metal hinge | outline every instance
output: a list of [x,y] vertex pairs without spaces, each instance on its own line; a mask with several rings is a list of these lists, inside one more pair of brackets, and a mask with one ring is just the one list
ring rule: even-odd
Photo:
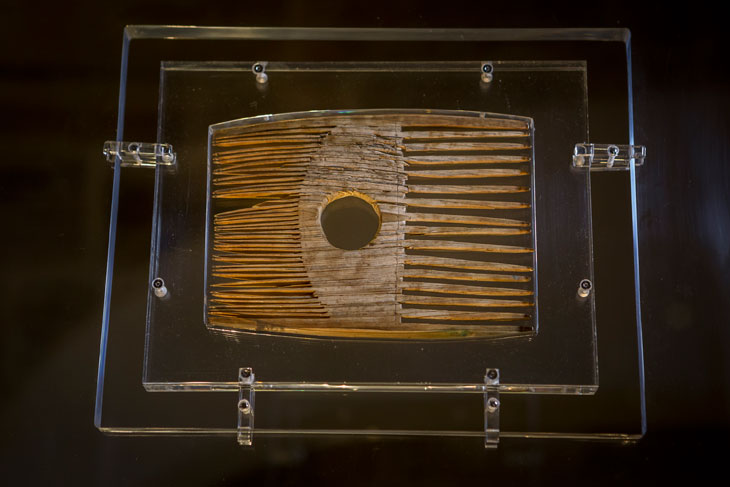
[[586,143],[580,143],[575,145],[572,161],[573,167],[600,171],[604,170],[629,170],[632,160],[635,166],[639,166],[643,165],[646,154],[646,146],[637,145],[598,144]]
[[120,162],[120,167],[144,167],[171,166],[175,165],[176,159],[176,155],[171,144],[167,144],[113,141],[105,141],[103,148],[103,153],[107,161],[113,166],[118,158]]

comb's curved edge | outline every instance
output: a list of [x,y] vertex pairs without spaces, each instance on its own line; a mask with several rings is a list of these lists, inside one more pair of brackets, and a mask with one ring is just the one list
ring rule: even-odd
[[288,121],[302,119],[312,119],[339,116],[381,116],[411,114],[416,115],[429,115],[436,116],[441,115],[449,117],[470,117],[499,120],[511,120],[525,123],[527,129],[533,129],[533,118],[517,115],[465,110],[428,109],[334,109],[332,110],[316,110],[270,114],[266,114],[250,117],[241,118],[210,125],[209,132],[213,133],[227,128],[266,123]]
[[485,325],[439,325],[416,323],[411,324],[410,329],[401,329],[397,330],[362,327],[358,328],[341,328],[323,327],[314,325],[305,327],[301,327],[301,321],[293,320],[288,323],[283,323],[277,319],[275,324],[259,319],[234,319],[214,318],[209,324],[212,330],[228,334],[232,332],[252,332],[260,334],[281,335],[315,338],[345,338],[368,339],[411,340],[455,340],[468,339],[529,337],[534,336],[533,328],[515,324]]

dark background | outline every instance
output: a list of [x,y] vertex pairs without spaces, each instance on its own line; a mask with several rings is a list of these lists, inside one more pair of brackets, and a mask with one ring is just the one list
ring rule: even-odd
[[[12,2],[2,7],[0,36],[0,211],[2,250],[0,264],[0,310],[2,373],[0,484],[142,484],[309,483],[450,484],[458,481],[540,483],[676,482],[723,472],[730,426],[730,172],[728,148],[730,137],[730,91],[725,26],[718,11],[696,3],[679,8],[615,3],[568,6],[448,2],[438,7],[407,3],[318,4],[306,2],[284,4],[240,2],[202,4],[180,1],[148,2]],[[122,29],[127,23],[273,26],[472,27],[629,27],[633,33],[636,142],[647,145],[650,157],[639,173],[640,242],[648,422],[648,435],[636,445],[534,440],[502,440],[498,452],[484,452],[478,440],[440,439],[261,439],[251,451],[239,448],[232,439],[106,438],[93,427],[92,420],[103,291],[112,174],[101,157],[101,143],[115,134]]]

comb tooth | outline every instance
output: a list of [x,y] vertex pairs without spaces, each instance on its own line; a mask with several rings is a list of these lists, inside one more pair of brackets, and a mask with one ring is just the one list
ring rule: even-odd
[[298,214],[298,209],[294,206],[285,206],[268,208],[262,207],[254,207],[248,208],[234,212],[227,212],[224,214],[219,214],[215,216],[214,221],[219,222],[230,221],[239,219],[256,218],[254,217],[284,215],[288,216],[294,214]]
[[412,184],[408,183],[408,194],[445,194],[468,195],[493,194],[503,194],[522,193],[530,191],[529,187],[513,185],[460,185],[428,184]]
[[321,304],[315,299],[307,296],[276,297],[265,297],[259,296],[255,297],[251,297],[231,295],[223,295],[221,296],[211,296],[211,303],[228,303],[243,307],[259,307],[263,308],[268,307],[285,306],[300,306],[303,308],[323,308]]
[[267,154],[275,154],[291,152],[310,151],[319,147],[319,142],[310,142],[301,144],[279,143],[257,144],[257,146],[232,149],[230,150],[220,151],[215,155],[219,161],[223,159],[241,155],[256,154],[260,155]]
[[270,190],[268,191],[255,191],[242,193],[224,194],[215,194],[210,197],[218,199],[251,199],[274,198],[282,197],[282,198],[291,196],[292,191],[286,190]]
[[531,148],[528,144],[518,143],[484,142],[457,142],[453,143],[443,142],[435,142],[433,143],[415,143],[405,144],[402,148],[406,154],[418,152],[468,152],[497,151],[506,150],[526,150]]
[[251,137],[280,135],[315,134],[323,135],[328,133],[331,129],[337,127],[334,125],[323,125],[315,127],[280,127],[262,126],[261,123],[256,125],[251,125],[249,130],[238,128],[239,132],[230,135],[220,134],[215,137],[216,144],[218,145],[222,142],[233,140],[245,139]]
[[493,274],[468,272],[456,272],[440,270],[426,269],[405,269],[403,278],[416,279],[436,279],[454,281],[499,282],[528,282],[532,279],[527,275]]
[[213,259],[223,262],[229,262],[249,265],[265,265],[267,266],[276,264],[285,265],[290,265],[294,263],[298,264],[301,263],[301,256],[281,256],[277,255],[277,258],[273,258],[264,256],[249,256],[233,254],[215,254]]
[[461,321],[501,321],[526,320],[530,318],[530,314],[522,313],[500,312],[483,312],[461,311],[439,310],[413,309],[403,309],[402,314],[403,319],[421,319],[438,320]]
[[216,186],[237,186],[260,185],[263,183],[275,183],[279,184],[292,183],[301,183],[303,180],[303,173],[296,175],[287,175],[287,177],[276,177],[262,178],[256,175],[248,176],[235,176],[235,179],[230,179],[223,181],[215,181]]
[[[270,175],[270,168],[265,168],[256,167],[254,168],[238,169],[235,171],[228,171],[228,173],[223,175],[214,175],[214,183],[219,184],[238,182],[241,181],[245,182],[253,178],[260,178],[264,176]],[[295,176],[302,176],[306,174],[306,168],[302,166],[298,165],[296,166],[288,166],[276,168],[277,173],[285,175],[288,177]]]
[[228,211],[220,212],[215,215],[216,219],[228,216],[262,211],[265,210],[272,210],[281,209],[298,208],[298,203],[297,199],[289,199],[285,200],[265,201],[252,206]]
[[265,151],[260,150],[254,151],[236,151],[232,154],[225,156],[216,155],[213,159],[214,164],[223,166],[227,164],[238,164],[248,162],[253,160],[257,160],[287,157],[305,157],[311,154],[312,150],[308,148],[300,149],[285,149]]
[[314,311],[310,312],[279,310],[243,310],[228,306],[225,306],[224,310],[231,311],[235,311],[237,316],[244,318],[250,317],[251,318],[293,318],[326,317],[326,311]]
[[529,296],[534,295],[532,291],[527,289],[509,288],[502,288],[474,285],[458,285],[438,283],[414,282],[402,282],[402,291],[423,292],[452,295],[458,295],[463,297],[474,296]]
[[254,243],[262,245],[267,244],[272,244],[292,242],[296,238],[296,234],[270,235],[259,235],[241,234],[239,231],[231,234],[224,233],[220,233],[214,237],[216,241],[234,243]]
[[418,130],[424,130],[425,128],[442,130],[465,129],[471,132],[476,133],[483,131],[503,129],[513,129],[524,130],[528,129],[528,125],[525,121],[510,119],[500,119],[492,118],[482,119],[478,125],[469,119],[469,123],[465,122],[457,122],[453,119],[448,121],[443,120],[437,121],[435,116],[433,120],[414,122],[408,121],[402,123],[402,130],[406,132]]
[[273,122],[265,121],[244,126],[234,127],[223,129],[215,136],[215,141],[237,139],[254,136],[269,135],[279,133],[290,133],[294,132],[327,134],[334,128],[338,126],[335,123],[329,122],[320,123],[321,120],[312,120],[303,125],[301,120],[294,120]]
[[532,267],[523,265],[510,264],[499,262],[489,262],[443,257],[438,257],[418,255],[406,255],[405,265],[442,268],[471,270],[490,271],[521,272],[532,272]]
[[286,197],[290,198],[299,194],[300,190],[300,184],[296,182],[278,182],[276,183],[269,183],[240,185],[234,188],[220,189],[215,190],[213,195],[242,194],[249,194],[267,192],[277,192],[282,194],[282,197]]
[[[250,252],[246,253],[240,252],[236,254],[241,260],[237,262],[261,262],[284,263],[294,263],[300,266],[301,262],[301,257],[293,253],[285,254],[287,253],[276,253]],[[220,258],[216,255],[213,259],[217,260]],[[251,260],[244,260],[248,257]],[[230,254],[230,252],[226,252],[226,254]]]
[[254,135],[247,137],[238,138],[237,140],[226,143],[226,147],[268,146],[276,147],[281,146],[316,143],[319,142],[320,136],[319,134],[308,135],[304,134],[272,134],[268,135]]
[[301,149],[299,150],[260,151],[250,151],[224,157],[216,156],[213,159],[213,163],[219,166],[224,166],[228,164],[238,164],[253,161],[258,161],[265,159],[288,157],[301,157],[309,155],[312,151],[309,149]]
[[298,193],[300,187],[298,182],[282,182],[280,181],[275,183],[253,184],[245,184],[239,185],[233,188],[220,189],[216,189],[213,193],[214,196],[220,195],[222,196],[234,194],[250,194],[260,192],[278,192],[289,197]]
[[251,269],[246,266],[232,265],[228,266],[224,265],[218,265],[215,269],[214,273],[229,273],[240,279],[247,280],[264,280],[272,278],[299,278],[306,277],[306,273],[298,269],[294,268]]
[[293,231],[298,229],[296,220],[290,219],[278,221],[269,221],[258,223],[254,222],[242,224],[241,223],[231,224],[227,226],[227,231],[247,231],[256,229],[257,230],[278,230],[289,229]]
[[[299,238],[300,235],[298,229],[267,229],[265,230],[256,230],[246,231],[245,233],[235,232],[235,235],[243,239],[262,239],[273,238],[292,239]],[[219,235],[224,236],[232,232],[220,229]]]
[[277,253],[285,253],[290,252],[295,255],[300,247],[296,243],[286,244],[265,244],[258,242],[251,243],[249,242],[240,243],[236,242],[215,242],[215,248],[226,249],[234,251],[257,251]]
[[279,212],[261,212],[264,214],[245,214],[235,217],[230,217],[226,219],[219,220],[214,223],[221,225],[236,225],[250,223],[256,223],[270,221],[295,221],[298,217],[297,213],[293,211]]
[[236,174],[240,171],[247,171],[251,169],[272,170],[279,167],[297,167],[302,166],[306,167],[306,163],[309,162],[310,158],[297,156],[273,158],[265,157],[255,159],[251,159],[241,163],[232,163],[222,166],[216,165],[212,172],[213,176],[224,175],[231,175]]
[[414,130],[404,134],[403,141],[406,143],[417,141],[418,142],[428,142],[449,141],[452,139],[467,139],[471,140],[485,138],[529,137],[529,133],[526,131],[500,130],[464,131],[430,130],[418,131]]
[[478,227],[446,226],[423,226],[409,225],[404,228],[406,235],[431,236],[449,236],[453,237],[474,236],[509,236],[529,234],[531,230],[524,228],[494,227]]
[[491,201],[463,199],[441,199],[419,198],[409,198],[405,200],[408,207],[417,208],[461,209],[489,209],[493,210],[502,209],[521,209],[530,207],[530,203],[515,201]]
[[416,178],[445,179],[475,179],[509,177],[523,176],[530,174],[526,170],[520,169],[488,169],[474,170],[436,169],[418,169],[414,170],[408,170],[408,176]]
[[534,307],[534,303],[529,301],[506,299],[490,299],[478,297],[479,298],[465,298],[410,295],[403,295],[400,299],[401,303],[407,305],[422,305],[446,307],[477,307],[481,308],[526,307]]
[[[253,216],[249,217],[240,216],[242,217],[231,218],[215,221],[214,224],[220,227],[221,232],[234,231],[230,229],[238,228],[242,225],[248,224],[259,223],[269,221],[263,218]],[[288,214],[277,216],[277,221],[295,221],[296,214],[286,215]],[[292,232],[297,232],[297,230],[293,228]],[[238,231],[235,235],[239,235]]]
[[220,282],[212,285],[212,287],[219,288],[231,288],[238,289],[247,293],[269,295],[293,295],[297,294],[302,295],[310,295],[315,291],[309,287],[297,287],[293,286],[289,287],[268,287],[264,286],[254,287],[242,287],[236,282]]
[[261,274],[241,273],[236,270],[232,270],[226,271],[217,269],[211,275],[218,277],[223,277],[236,280],[243,286],[269,284],[286,285],[307,283],[307,278],[306,274],[295,272],[284,271],[279,273],[269,273]]
[[462,156],[433,155],[423,154],[416,159],[412,158],[405,159],[407,170],[411,168],[417,169],[422,166],[428,167],[433,166],[464,165],[501,164],[513,164],[530,162],[530,158],[525,156],[506,156],[502,155],[482,156],[477,157],[471,156]]
[[242,276],[236,273],[213,272],[212,275],[215,277],[234,279],[237,281],[237,285],[243,288],[250,286],[255,286],[274,285],[278,286],[291,285],[303,285],[308,283],[306,276],[298,278],[287,277],[278,279],[251,279],[247,280],[241,278],[249,276]]
[[491,217],[443,214],[419,213],[408,213],[404,215],[407,222],[421,222],[440,223],[467,224],[487,226],[527,227],[531,225],[528,221],[513,219]]

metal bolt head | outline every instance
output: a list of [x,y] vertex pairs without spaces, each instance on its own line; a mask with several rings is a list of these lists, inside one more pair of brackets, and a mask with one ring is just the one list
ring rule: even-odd
[[489,412],[494,412],[498,409],[500,405],[500,401],[496,397],[492,397],[488,399],[487,404],[487,408]]
[[244,414],[249,414],[251,411],[251,407],[250,402],[246,399],[241,399],[238,403],[238,407],[240,412]]
[[253,71],[256,73],[262,73],[264,69],[262,64],[258,63],[256,63],[253,67]]
[[491,380],[493,380],[497,379],[498,375],[498,374],[497,370],[493,369],[489,369],[487,373],[487,377]]
[[251,376],[251,374],[252,370],[249,368],[245,368],[241,370],[240,374],[243,378],[247,378]]
[[168,295],[168,291],[166,287],[163,279],[158,277],[153,280],[151,284],[155,295],[159,298],[164,298]]
[[581,298],[585,298],[588,297],[591,292],[592,288],[592,282],[587,279],[583,279],[579,284],[578,290],[578,294]]
[[482,71],[487,74],[491,74],[493,72],[493,68],[492,64],[486,63],[482,65]]

